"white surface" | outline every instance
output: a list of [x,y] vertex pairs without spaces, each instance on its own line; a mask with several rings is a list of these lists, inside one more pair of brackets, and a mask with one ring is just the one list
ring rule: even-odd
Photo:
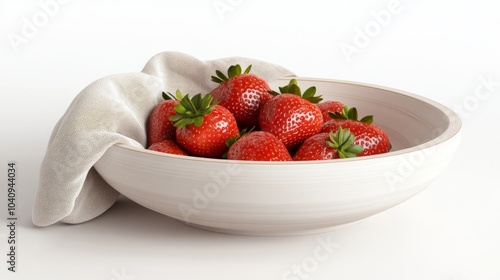
[[[433,101],[403,92],[364,84],[297,77],[298,83],[304,88],[315,86],[325,100],[339,100],[363,112],[369,112],[377,117],[377,121],[391,137],[392,149],[390,153],[375,156],[329,161],[275,162],[229,161],[163,154],[130,145],[115,145],[109,148],[94,166],[104,180],[126,197],[143,206],[192,225],[210,229],[217,232],[247,235],[270,236],[300,235],[330,231],[334,228],[369,217],[409,199],[427,187],[445,169],[457,150],[460,140],[461,122],[455,113]],[[289,78],[271,83],[271,87],[287,84]]]
[[[227,279],[308,279],[394,279],[487,280],[500,279],[500,191],[498,187],[498,126],[491,121],[499,118],[500,92],[500,40],[497,34],[500,21],[496,1],[402,1],[388,24],[347,61],[339,47],[342,42],[353,44],[355,29],[373,26],[371,12],[386,9],[390,1],[243,1],[193,1],[110,1],[94,4],[73,1],[59,6],[59,10],[15,53],[7,34],[21,32],[25,17],[30,19],[42,10],[37,1],[0,1],[0,91],[2,95],[0,118],[2,123],[1,162],[14,160],[18,163],[19,211],[19,273],[8,273],[6,263],[0,266],[1,279],[192,279],[196,278]],[[125,200],[120,201],[107,213],[94,221],[76,226],[58,225],[42,229],[31,226],[31,208],[37,183],[39,166],[52,128],[75,96],[84,86],[105,75],[140,70],[150,56],[164,50],[184,51],[202,59],[239,55],[271,61],[289,68],[301,76],[331,78],[372,83],[401,89],[433,99],[458,110],[461,105],[464,124],[462,144],[450,167],[425,191],[403,204],[351,227],[329,234],[282,238],[242,237],[213,233],[191,228]],[[212,4],[230,2],[235,6],[220,19]],[[5,225],[0,227],[0,250],[3,255],[7,248]],[[4,183],[0,197],[0,211],[5,224],[6,194]],[[304,264],[310,272],[292,277],[287,271]],[[494,82],[489,91],[483,87],[475,98],[475,91],[489,75]],[[329,239],[336,244],[327,251],[319,247]],[[0,180],[5,183],[6,169],[0,169]]]

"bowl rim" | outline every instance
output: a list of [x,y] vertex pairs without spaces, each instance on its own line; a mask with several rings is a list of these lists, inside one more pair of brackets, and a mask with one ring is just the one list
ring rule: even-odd
[[299,81],[318,82],[331,82],[339,84],[344,84],[362,86],[391,92],[400,95],[415,99],[427,103],[441,111],[448,118],[448,127],[439,135],[425,142],[418,145],[382,154],[351,158],[341,159],[322,160],[310,161],[258,161],[236,160],[230,160],[170,154],[155,151],[144,148],[122,143],[117,143],[110,147],[127,150],[131,152],[135,152],[166,158],[170,158],[178,160],[185,160],[211,163],[261,165],[277,165],[281,166],[302,164],[336,164],[359,161],[370,161],[407,154],[428,149],[445,142],[453,138],[459,134],[462,128],[462,122],[458,114],[444,105],[438,102],[428,98],[402,90],[384,86],[367,83],[352,81],[322,78],[300,77],[284,77],[271,82],[279,81],[288,81],[293,78]]

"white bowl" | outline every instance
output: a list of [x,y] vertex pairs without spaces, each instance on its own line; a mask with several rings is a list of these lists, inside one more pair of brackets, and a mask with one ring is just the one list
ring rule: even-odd
[[[94,166],[109,184],[122,194],[141,205],[194,226],[218,232],[249,235],[289,235],[314,233],[331,230],[366,218],[407,200],[427,187],[446,167],[458,147],[462,123],[456,113],[432,100],[397,90],[372,85],[350,82],[304,78],[298,78],[299,84],[304,89],[314,84],[325,99],[338,100],[351,107],[357,107],[360,116],[372,114],[376,117],[374,123],[385,129],[390,137],[393,147],[390,153],[360,158],[301,162],[267,162],[233,161],[171,155],[123,145],[113,145]],[[286,84],[289,80],[282,80],[272,84],[272,88]]]

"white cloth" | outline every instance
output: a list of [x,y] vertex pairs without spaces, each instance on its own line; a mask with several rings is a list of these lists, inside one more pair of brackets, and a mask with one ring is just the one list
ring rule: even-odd
[[295,75],[289,70],[271,63],[243,57],[231,57],[207,61],[201,61],[191,56],[177,52],[162,52],[149,59],[142,72],[111,75],[95,81],[78,94],[65,113],[55,126],[50,138],[46,153],[41,166],[39,185],[33,208],[32,222],[37,226],[47,226],[60,221],[74,224],[88,221],[100,215],[112,206],[120,194],[102,179],[93,166],[111,145],[121,143],[143,148],[146,144],[146,124],[150,111],[162,100],[161,91],[176,93],[177,89],[190,94],[207,93],[217,85],[209,78],[215,74],[216,68],[224,72],[230,65],[239,63],[243,68],[252,63],[252,72],[268,81]]

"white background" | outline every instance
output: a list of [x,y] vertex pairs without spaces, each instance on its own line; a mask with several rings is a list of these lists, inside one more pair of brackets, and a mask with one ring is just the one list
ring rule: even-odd
[[[162,1],[69,1],[43,8],[42,1],[0,1],[0,111],[1,129],[0,208],[2,224],[6,223],[6,163],[14,159],[18,167],[18,273],[7,272],[7,227],[0,225],[0,274],[2,279],[137,279],[385,279],[487,280],[500,279],[500,199],[498,159],[500,87],[500,19],[497,1],[388,1],[248,1],[244,0]],[[460,149],[448,169],[426,190],[409,201],[348,228],[331,233],[294,237],[249,237],[218,234],[191,228],[123,199],[98,219],[79,225],[59,224],[45,228],[35,228],[31,222],[31,209],[38,181],[38,172],[52,128],[79,91],[96,79],[114,73],[140,71],[147,60],[156,53],[169,50],[185,52],[202,59],[212,59],[234,55],[252,57],[283,65],[301,76],[339,79],[371,83],[400,89],[428,97],[461,112],[464,133]],[[322,262],[302,275],[285,274],[295,266],[301,267],[313,258],[319,237],[339,244]],[[481,80],[490,80],[490,85],[475,95],[476,89],[482,86]],[[351,55],[344,54],[340,46],[357,48]],[[381,10],[390,11],[390,18],[386,16],[376,21]],[[363,39],[359,32],[368,32],[370,36]]]

